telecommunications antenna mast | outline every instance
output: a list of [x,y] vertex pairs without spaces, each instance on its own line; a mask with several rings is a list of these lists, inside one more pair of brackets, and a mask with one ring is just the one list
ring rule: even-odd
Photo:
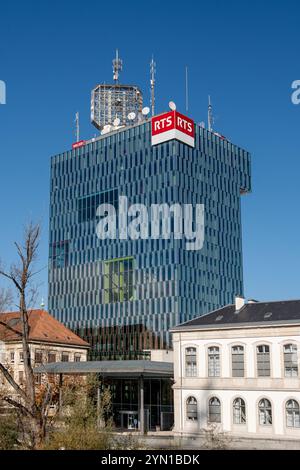
[[156,64],[152,55],[152,59],[150,63],[150,87],[151,97],[150,99],[151,113],[153,117],[155,113],[155,80],[156,68]]
[[113,58],[113,79],[115,83],[116,84],[117,84],[119,80],[119,74],[122,70],[122,67],[123,63],[121,59],[119,57],[118,49],[116,49],[116,56],[114,60]]
[[75,116],[75,120],[76,130],[75,129],[76,142],[79,142],[80,138],[80,134],[79,117],[79,112],[76,112]]
[[213,117],[212,106],[210,96],[208,96],[208,129],[211,133],[213,126]]

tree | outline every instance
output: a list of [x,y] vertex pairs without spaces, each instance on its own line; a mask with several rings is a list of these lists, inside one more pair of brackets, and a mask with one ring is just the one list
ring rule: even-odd
[[[3,401],[15,408],[19,417],[25,443],[30,448],[39,448],[45,438],[47,418],[52,392],[50,383],[47,386],[42,400],[38,400],[32,363],[29,344],[29,335],[30,331],[29,320],[30,311],[29,306],[35,290],[32,285],[32,279],[36,273],[34,270],[34,265],[37,258],[40,234],[40,226],[31,223],[25,228],[23,244],[15,243],[18,258],[18,262],[12,265],[8,271],[0,267],[0,275],[11,283],[16,293],[20,315],[21,327],[21,331],[10,326],[0,319],[0,324],[9,330],[21,336],[24,362],[25,382],[23,387],[16,382],[13,375],[7,366],[0,362],[0,370],[8,383],[14,391],[14,395],[5,394],[1,397]],[[11,294],[7,291],[2,290],[0,295],[0,309],[7,305],[11,298]]]
[[12,294],[11,290],[2,288],[0,288],[0,312],[2,312],[8,308],[12,303]]
[[5,416],[0,416],[0,450],[11,450],[15,448],[19,444],[18,439],[18,429],[13,415]]

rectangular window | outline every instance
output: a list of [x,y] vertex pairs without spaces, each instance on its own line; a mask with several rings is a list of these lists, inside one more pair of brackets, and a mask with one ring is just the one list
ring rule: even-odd
[[19,385],[23,385],[24,383],[24,373],[23,371],[19,371],[18,375],[19,377]]
[[244,348],[241,346],[235,346],[233,347],[232,348],[232,376],[235,377],[244,377]]
[[208,350],[208,376],[211,377],[219,377],[220,375],[220,356],[219,347],[210,347]]
[[257,346],[257,373],[258,377],[269,377],[270,375],[270,349],[268,345],[261,345]]
[[19,351],[19,362],[22,363],[24,362],[24,356],[23,351]]
[[75,354],[74,358],[74,362],[80,362],[81,360],[81,355],[79,354]]
[[69,354],[67,352],[63,352],[62,355],[62,362],[69,362]]
[[38,350],[36,350],[35,353],[35,363],[37,364],[41,364],[43,361],[43,356],[42,351]]
[[298,361],[297,346],[293,344],[289,344],[284,346],[284,363],[285,377],[297,377],[298,375]]
[[110,303],[128,301],[133,300],[134,296],[133,273],[133,258],[125,258],[121,259],[111,260],[104,263],[104,297],[105,303]]
[[13,363],[14,363],[15,355],[15,353],[14,352],[10,352],[10,362]]
[[69,262],[69,241],[61,241],[63,242],[59,242],[53,243],[50,252],[50,259],[52,260],[53,268],[62,268],[68,266]]
[[77,203],[78,213],[78,219],[79,223],[97,219],[96,218],[96,212],[99,205],[104,204],[110,204],[114,206],[116,211],[118,210],[118,189],[114,189],[105,191],[78,199],[78,205]]
[[186,362],[186,376],[189,377],[195,377],[197,374],[197,365],[196,348],[192,347],[188,348],[186,348],[186,352],[185,356]]
[[51,363],[56,362],[56,353],[54,352],[49,352],[48,355],[48,363]]

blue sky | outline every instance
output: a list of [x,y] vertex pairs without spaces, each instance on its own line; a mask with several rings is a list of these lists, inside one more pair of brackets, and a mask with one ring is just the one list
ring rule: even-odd
[[173,2],[167,1],[70,1],[2,1],[0,8],[0,78],[7,84],[7,105],[0,105],[0,207],[1,221],[0,256],[7,264],[15,259],[13,241],[20,239],[23,225],[31,219],[42,223],[43,233],[40,250],[39,267],[43,269],[39,275],[40,297],[47,297],[49,174],[50,156],[68,149],[74,140],[74,113],[80,111],[82,138],[90,138],[96,133],[89,121],[90,92],[95,83],[112,80],[111,62],[117,46],[124,63],[121,81],[140,85],[144,93],[145,104],[149,102],[149,62],[153,53],[157,64],[157,111],[165,110],[170,99],[175,101],[179,110],[184,112],[185,92],[184,86],[185,66],[189,68],[189,116],[199,122],[206,119],[208,93],[212,98],[216,119],[215,128],[252,153],[253,193],[243,197],[242,206],[245,296],[265,300],[300,298],[300,249],[299,245],[300,223],[299,211],[300,195],[300,148],[299,143],[300,107],[291,103],[291,82],[300,78],[300,5],[299,1],[226,1],[222,0]]

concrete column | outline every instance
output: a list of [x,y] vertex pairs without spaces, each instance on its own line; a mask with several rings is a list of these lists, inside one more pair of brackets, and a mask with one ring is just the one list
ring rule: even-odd
[[140,430],[141,434],[144,434],[145,432],[144,411],[144,378],[142,375],[139,379],[139,412]]

